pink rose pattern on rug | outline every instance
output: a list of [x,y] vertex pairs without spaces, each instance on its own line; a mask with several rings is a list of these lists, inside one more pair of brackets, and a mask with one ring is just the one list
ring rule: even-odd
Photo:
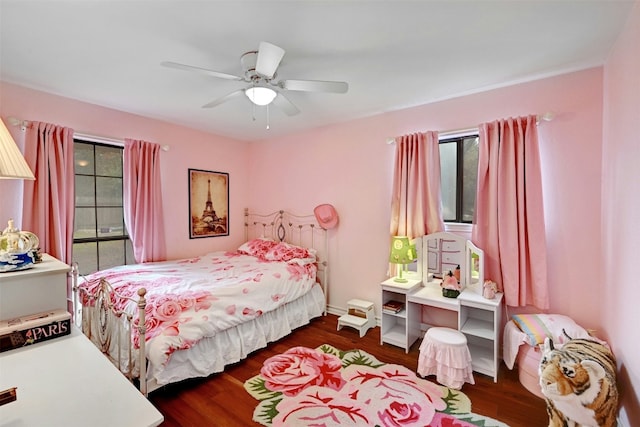
[[311,426],[315,427],[354,426],[404,427],[409,426],[453,427],[486,426],[508,427],[503,423],[472,413],[470,400],[462,392],[438,385],[417,377],[415,373],[400,365],[382,363],[370,354],[360,350],[341,351],[329,345],[324,345],[316,349],[295,347],[282,354],[271,357],[264,362],[260,374],[246,381],[244,389],[260,402],[254,412],[253,420],[265,426]]
[[341,389],[345,382],[339,373],[342,367],[341,360],[333,355],[319,352],[303,347],[295,347],[284,353],[273,357],[264,362],[261,374],[265,381],[265,386],[272,391],[280,391],[286,396],[296,396],[304,389],[312,385],[317,385],[332,388],[337,390]]
[[[214,252],[204,256],[181,260],[115,267],[87,276],[81,286],[91,292],[98,287],[100,278],[105,278],[122,298],[112,300],[116,309],[132,314],[137,325],[138,315],[136,303],[126,298],[137,298],[137,290],[143,287],[147,290],[145,316],[147,356],[154,365],[161,366],[165,364],[173,352],[191,347],[201,339],[260,316],[298,298],[308,292],[315,283],[317,265],[309,259],[302,260],[294,259],[287,262],[270,262],[261,258],[235,252]],[[132,332],[134,345],[139,346],[139,332],[134,328]],[[91,304],[86,297],[82,299],[83,305]]]

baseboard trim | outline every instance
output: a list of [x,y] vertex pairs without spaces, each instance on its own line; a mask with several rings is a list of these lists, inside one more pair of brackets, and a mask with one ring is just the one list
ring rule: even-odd
[[334,306],[330,305],[327,305],[327,313],[339,316],[346,314],[347,310],[344,308]]

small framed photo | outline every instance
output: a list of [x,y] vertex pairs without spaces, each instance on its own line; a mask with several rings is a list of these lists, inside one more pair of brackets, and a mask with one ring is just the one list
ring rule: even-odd
[[195,169],[189,169],[189,200],[190,238],[216,237],[229,235],[229,173],[218,172]]

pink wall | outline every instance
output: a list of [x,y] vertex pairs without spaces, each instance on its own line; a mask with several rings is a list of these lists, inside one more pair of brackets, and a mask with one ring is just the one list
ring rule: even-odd
[[[551,289],[552,310],[570,315],[586,327],[602,329],[599,294],[601,290],[600,235],[601,216],[598,192],[601,177],[602,127],[602,67],[453,99],[364,119],[275,140],[264,141],[254,145],[251,150],[252,182],[251,204],[272,209],[283,207],[304,212],[319,203],[327,202],[335,205],[340,215],[340,225],[331,235],[330,305],[343,309],[348,299],[357,297],[375,301],[379,312],[380,296],[379,283],[386,278],[390,208],[390,192],[394,147],[385,143],[387,138],[416,131],[468,128],[485,121],[511,116],[552,111],[556,113],[555,121],[540,124],[548,250],[549,282]],[[269,190],[274,183],[282,185],[282,191]]]
[[640,56],[637,49],[640,44],[640,2],[636,2],[633,10],[605,65],[604,94],[604,107],[603,181],[602,188],[603,243],[602,258],[604,266],[603,287],[602,291],[604,328],[608,333],[619,367],[618,379],[623,398],[620,417],[628,425],[640,425],[640,338],[637,302],[640,298],[640,288],[635,278],[640,250],[640,201],[638,194],[640,175],[638,164],[640,157],[640,139],[638,129],[640,121]]
[[[77,132],[91,135],[108,137],[122,140],[126,137],[142,139],[170,147],[169,152],[161,152],[163,197],[168,258],[176,258],[196,255],[215,250],[224,250],[240,244],[243,238],[243,211],[248,202],[249,183],[245,165],[249,150],[250,143],[232,140],[160,121],[80,102],[6,83],[0,82],[0,113],[19,146],[24,142],[23,134],[20,129],[7,123],[7,117],[55,123],[73,128]],[[230,236],[189,240],[188,183],[188,168],[228,172],[230,185]],[[12,206],[20,201],[21,185],[18,181],[0,180],[0,222],[4,223],[7,217],[15,217],[18,222],[22,211]],[[5,197],[12,202],[5,204]]]

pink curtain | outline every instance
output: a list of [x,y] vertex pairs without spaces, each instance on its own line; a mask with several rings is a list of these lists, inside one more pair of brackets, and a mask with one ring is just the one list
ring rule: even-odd
[[24,195],[22,228],[36,234],[39,238],[41,251],[50,255],[68,264],[72,263],[72,256],[75,194],[73,137],[74,131],[69,128],[47,123],[33,121],[27,127],[25,137],[25,158],[35,175],[36,181],[24,181]]
[[392,197],[390,232],[392,236],[407,236],[411,239],[419,236],[444,230],[442,215],[440,185],[440,161],[437,132],[430,131],[425,133],[416,133],[396,138],[396,150]]
[[165,260],[165,249],[163,211],[160,169],[160,145],[139,140],[125,139],[123,163],[123,196],[125,224],[132,242],[136,261],[141,262],[160,261]]
[[478,181],[473,240],[485,252],[485,277],[492,279],[504,290],[506,304],[510,306],[532,305],[540,309],[549,309],[549,301],[547,277],[546,248],[541,175],[536,117],[532,115],[527,117],[505,119],[483,124],[479,127],[479,150]]

